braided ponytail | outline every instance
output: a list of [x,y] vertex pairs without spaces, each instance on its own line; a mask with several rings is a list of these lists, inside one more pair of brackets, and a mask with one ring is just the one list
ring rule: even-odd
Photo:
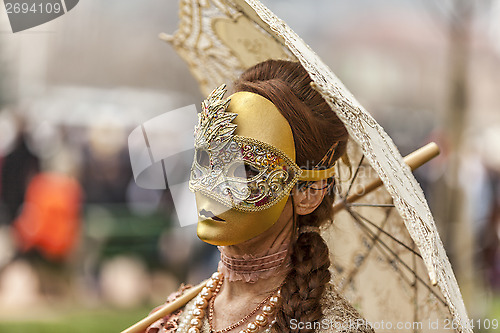
[[[308,323],[319,321],[322,317],[322,311],[320,301],[327,283],[330,281],[330,275],[329,268],[330,264],[328,247],[319,233],[315,232],[305,232],[299,234],[296,240],[293,244],[291,256],[292,264],[292,268],[286,278],[281,291],[283,302],[279,310],[276,315],[276,322],[273,328],[275,332],[300,332],[299,328],[292,329],[293,319],[297,322]],[[314,329],[309,329],[305,328],[300,331],[301,332],[314,332]]]
[[[337,144],[332,161],[337,159],[345,152],[348,134],[344,126],[318,92],[312,89],[310,77],[299,63],[279,60],[268,60],[245,71],[235,83],[235,91],[249,91],[259,94],[273,102],[287,120],[292,130],[296,149],[296,162],[300,167],[309,169],[318,164],[332,145]],[[328,247],[319,233],[308,229],[304,232],[297,232],[302,227],[319,227],[332,218],[333,191],[328,191],[321,204],[309,215],[297,215],[294,211],[295,235],[291,250],[292,267],[281,289],[282,303],[278,309],[273,330],[277,332],[313,332],[315,329],[291,329],[292,322],[318,322],[323,316],[320,300],[330,279],[329,268],[330,264]],[[306,185],[302,190],[308,190]]]

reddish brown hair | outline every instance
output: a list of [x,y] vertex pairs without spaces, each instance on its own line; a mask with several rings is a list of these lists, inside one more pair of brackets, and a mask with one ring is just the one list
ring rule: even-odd
[[[318,164],[332,146],[337,145],[331,164],[345,153],[348,135],[344,126],[319,93],[311,88],[311,80],[305,69],[297,62],[269,60],[252,67],[245,71],[235,83],[234,91],[249,91],[259,94],[273,102],[290,124],[294,137],[296,152],[296,163],[302,168],[311,169]],[[273,329],[278,332],[299,332],[290,328],[290,321],[294,319],[300,322],[311,322],[318,321],[323,317],[320,300],[330,277],[329,268],[330,264],[328,247],[321,236],[314,232],[306,232],[298,235],[291,249],[292,268],[281,290],[283,301],[277,315]],[[319,226],[332,218],[333,191],[329,191],[318,208],[310,214],[296,217],[297,229],[304,225]],[[302,332],[313,332],[314,330],[303,329]],[[328,168],[332,165],[323,165]]]

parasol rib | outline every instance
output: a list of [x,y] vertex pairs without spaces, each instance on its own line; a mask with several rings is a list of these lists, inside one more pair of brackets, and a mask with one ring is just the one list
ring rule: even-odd
[[[418,168],[435,157],[439,154],[439,148],[436,143],[432,142],[417,150],[408,155],[404,158],[405,163],[410,167],[412,171]],[[358,193],[352,194],[348,196],[343,200],[335,204],[333,209],[334,213],[340,211],[338,210],[344,209],[346,205],[354,202],[362,198],[378,188],[383,185],[382,179],[378,178],[365,186],[363,193]],[[357,174],[358,168],[355,175]]]

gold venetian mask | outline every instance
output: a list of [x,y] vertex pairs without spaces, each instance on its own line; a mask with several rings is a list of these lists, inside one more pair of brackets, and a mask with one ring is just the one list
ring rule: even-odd
[[301,170],[295,162],[295,149],[292,131],[288,123],[273,103],[260,95],[249,92],[238,92],[224,100],[225,86],[222,86],[212,92],[202,104],[202,111],[199,115],[199,122],[195,129],[195,155],[189,183],[190,190],[195,192],[199,215],[198,236],[206,242],[217,245],[233,245],[255,237],[273,225],[278,219],[285,205],[291,190],[298,180],[316,180],[330,177],[333,169],[323,170]]

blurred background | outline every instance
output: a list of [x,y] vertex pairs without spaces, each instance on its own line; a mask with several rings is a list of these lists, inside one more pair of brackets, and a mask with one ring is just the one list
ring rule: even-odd
[[[169,46],[157,38],[159,32],[174,33],[178,22],[176,1],[82,0],[72,11],[53,21],[26,31],[12,34],[5,10],[0,12],[0,332],[118,332],[142,317],[183,282],[196,283],[216,270],[217,251],[197,239],[193,227],[180,228],[172,217],[174,210],[169,192],[138,189],[133,181],[126,138],[132,129],[155,116],[191,104],[199,105],[202,96],[186,65]],[[500,0],[361,0],[339,1],[262,0],[277,15],[286,21],[317,53],[390,134],[404,155],[432,140],[440,144],[442,154],[416,173],[426,194],[472,318],[500,318]]]

